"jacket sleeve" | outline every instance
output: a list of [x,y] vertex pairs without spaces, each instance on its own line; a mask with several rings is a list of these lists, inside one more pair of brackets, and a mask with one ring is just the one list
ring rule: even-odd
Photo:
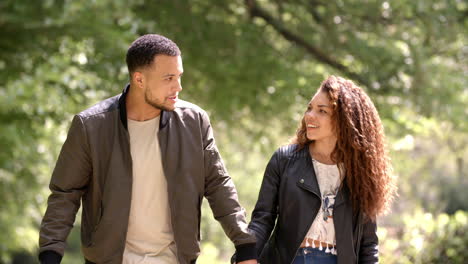
[[205,191],[204,195],[207,199],[216,220],[220,222],[226,234],[235,245],[237,254],[237,262],[252,259],[256,259],[255,248],[255,236],[249,232],[247,226],[245,209],[239,204],[237,192],[233,182],[227,172],[214,140],[213,133],[207,114],[203,112],[201,115],[201,124],[204,148]]
[[379,263],[379,257],[378,242],[379,244],[377,233],[377,226],[376,221],[372,221],[368,219],[366,219],[363,224],[362,235],[360,244],[359,257],[359,263],[364,264],[375,263]]
[[86,133],[82,119],[77,115],[73,120],[66,140],[62,148],[54,170],[52,176],[49,187],[51,191],[48,201],[48,205],[40,227],[39,242],[39,250],[41,263],[59,263],[60,258],[50,256],[63,256],[66,245],[66,240],[73,226],[77,212],[80,206],[80,199],[87,185],[91,172],[91,165],[89,149]]
[[256,205],[252,215],[252,219],[248,227],[255,233],[257,240],[256,249],[259,257],[266,244],[275,225],[275,222],[278,215],[278,195],[280,183],[280,176],[281,172],[280,165],[279,150],[272,157],[267,165]]

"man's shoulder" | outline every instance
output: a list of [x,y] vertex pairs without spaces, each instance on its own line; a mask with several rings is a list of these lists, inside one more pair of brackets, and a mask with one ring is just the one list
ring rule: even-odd
[[188,119],[198,120],[200,119],[209,120],[208,113],[207,115],[206,111],[197,105],[187,101],[182,100],[178,100],[175,106],[174,113],[184,120],[190,120]]
[[119,104],[119,99],[121,95],[120,94],[115,96],[111,97],[99,102],[92,106],[84,110],[78,114],[81,118],[86,119],[105,115],[107,113],[112,112],[118,110]]
[[187,101],[182,100],[178,100],[175,106],[175,111],[181,111],[179,112],[187,111],[201,113],[207,113],[202,108],[195,104]]

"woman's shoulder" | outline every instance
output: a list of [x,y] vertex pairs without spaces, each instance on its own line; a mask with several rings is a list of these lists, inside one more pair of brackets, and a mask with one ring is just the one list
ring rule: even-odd
[[288,158],[300,157],[304,156],[308,154],[307,149],[307,147],[301,147],[300,145],[296,144],[287,144],[289,145],[284,145],[280,147],[275,151],[274,155],[278,158]]

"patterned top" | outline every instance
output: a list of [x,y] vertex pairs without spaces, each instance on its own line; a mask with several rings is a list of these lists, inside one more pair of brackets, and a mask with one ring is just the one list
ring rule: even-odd
[[316,247],[317,244],[322,248],[321,244],[327,244],[327,252],[330,252],[336,255],[336,248],[335,250],[336,240],[333,219],[333,210],[337,193],[341,182],[339,170],[337,165],[329,165],[321,163],[313,159],[313,165],[322,197],[322,205],[304,240],[306,245],[307,246]]

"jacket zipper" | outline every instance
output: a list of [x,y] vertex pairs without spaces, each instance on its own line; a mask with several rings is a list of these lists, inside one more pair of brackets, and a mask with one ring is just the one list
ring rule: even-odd
[[361,220],[361,213],[359,213],[358,220],[358,228],[357,239],[355,251],[356,255],[356,263],[359,263],[360,245],[361,235],[361,227],[362,229]]
[[[321,206],[317,211],[314,218],[306,230],[301,237],[303,237],[304,238],[307,233],[312,225],[314,220],[318,213],[318,210],[320,210]],[[300,249],[300,244],[303,242],[301,241],[297,247],[294,254],[293,258],[290,263],[291,264],[294,262],[295,258],[295,256],[296,256],[299,249]],[[311,192],[318,197],[321,202],[322,205],[322,200],[320,196],[316,193],[312,191]]]
[[[133,161],[131,155],[130,140],[130,136],[128,130],[125,130],[125,135],[127,140],[126,145],[126,146],[128,149],[128,155],[130,158],[129,165],[130,169],[130,173],[131,183],[133,186]],[[128,220],[125,230],[125,240],[123,244],[123,248],[121,249],[122,255],[121,257],[123,262],[123,255],[125,251],[126,244],[128,232],[128,225],[130,218],[130,212],[131,208],[130,209],[129,207],[129,212],[127,222]],[[132,187],[130,187],[130,198],[131,200],[132,192]],[[130,207],[131,207],[131,203],[130,202]]]

